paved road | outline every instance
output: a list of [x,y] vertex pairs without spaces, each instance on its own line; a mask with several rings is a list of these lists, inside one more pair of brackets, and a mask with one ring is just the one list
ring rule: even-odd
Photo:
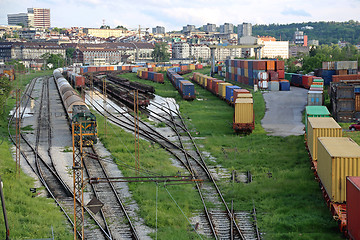
[[307,103],[307,90],[302,88],[295,87],[291,87],[291,91],[272,91],[264,93],[263,96],[266,103],[266,110],[265,115],[261,122],[262,126],[270,135],[277,136],[281,136],[300,135],[304,134],[304,125],[302,122],[302,113]]

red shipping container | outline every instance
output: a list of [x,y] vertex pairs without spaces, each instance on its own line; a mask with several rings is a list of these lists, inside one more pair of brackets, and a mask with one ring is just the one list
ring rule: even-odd
[[154,76],[154,81],[160,83],[164,83],[164,75],[160,73],[155,73]]
[[349,80],[360,80],[360,74],[353,74],[351,75],[334,75],[332,76],[332,80],[333,82],[337,82]]
[[210,90],[212,86],[212,83],[213,79],[212,78],[208,78],[207,77],[206,82],[207,80],[206,89]]
[[234,81],[235,81],[235,74],[231,74],[231,80]]
[[266,62],[266,67],[268,71],[270,70],[274,71],[275,69],[275,61],[273,60],[269,60],[267,61]]
[[180,67],[181,71],[183,71],[188,70],[188,66],[182,66]]
[[305,88],[309,89],[312,84],[312,83],[314,76],[310,76],[304,75],[302,77],[302,86]]
[[350,176],[352,177],[347,177],[346,182],[346,195],[347,203],[346,201],[347,217],[347,224],[348,234],[350,237],[350,239],[359,240],[360,238],[360,177],[356,177]]
[[153,72],[153,68],[148,68],[149,73],[150,72]]
[[181,66],[179,65],[181,64],[172,64],[172,66],[177,67]]
[[213,83],[212,88],[212,92],[216,94],[218,94],[218,89],[219,83],[223,83],[225,81],[219,80],[214,80]]
[[236,81],[240,83],[241,83],[242,79],[240,75],[237,75],[237,77]]
[[240,60],[240,68],[244,68],[244,60]]
[[253,70],[260,70],[258,69],[258,65],[259,61],[256,60],[254,61],[253,62]]
[[269,80],[272,81],[278,81],[279,77],[279,76],[278,72],[274,71],[268,71],[269,76]]
[[229,79],[229,73],[227,71],[225,74],[226,79]]
[[233,89],[233,98],[234,100],[237,99],[239,94],[247,94],[251,92],[245,89]]
[[143,71],[142,74],[142,79],[148,79],[148,71]]
[[244,76],[243,78],[244,80],[244,84],[249,84],[249,78]]
[[76,87],[80,87],[85,86],[85,78],[82,76],[78,75],[76,76],[75,77]]
[[278,74],[278,78],[280,79],[284,79],[285,77],[285,71],[283,70],[277,70]]
[[266,70],[266,61],[262,60],[258,61],[258,70]]
[[284,70],[285,64],[284,66],[284,61],[277,60],[275,63],[276,65],[276,70]]

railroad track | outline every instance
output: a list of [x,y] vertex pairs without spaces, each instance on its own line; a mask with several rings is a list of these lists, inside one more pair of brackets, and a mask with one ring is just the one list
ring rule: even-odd
[[[254,227],[250,222],[250,213],[232,213],[228,207],[208,168],[207,168],[202,156],[177,109],[175,113],[182,123],[177,123],[172,116],[174,112],[169,106],[164,114],[169,114],[170,118],[166,124],[170,126],[177,135],[179,140],[179,144],[174,143],[159,133],[146,123],[141,121],[139,128],[141,136],[151,141],[159,143],[162,147],[168,151],[180,161],[187,170],[194,178],[206,180],[202,186],[197,185],[198,192],[203,202],[205,217],[207,224],[203,224],[204,234],[219,239],[259,239],[256,234]],[[96,101],[92,105],[98,112],[107,117],[110,121],[127,130],[132,131],[133,127],[132,117],[126,113],[118,111],[116,107],[111,104],[107,103],[107,106],[114,109],[112,113]],[[181,132],[185,132],[189,138],[194,149],[186,149],[183,143]],[[210,202],[216,206],[208,210],[205,202]],[[163,118],[163,115],[157,114],[157,119]],[[164,105],[160,107],[164,110]]]
[[[72,217],[73,205],[73,196],[71,190],[61,178],[54,167],[50,153],[51,145],[51,134],[49,118],[50,115],[49,94],[45,92],[49,91],[49,78],[43,79],[42,88],[40,98],[37,126],[35,137],[35,142],[29,140],[27,136],[21,133],[21,154],[24,159],[30,168],[36,175],[49,194],[55,201],[65,215],[70,224],[73,225]],[[91,212],[85,208],[85,211],[89,214],[85,220],[85,224],[91,224],[94,220],[98,227],[84,230],[88,239],[112,239],[108,232],[103,228],[104,222],[99,222]],[[23,116],[30,98],[35,99],[31,96],[37,79],[34,79],[28,86],[21,100],[23,112],[20,114]],[[9,121],[9,135],[16,146],[16,143],[10,131],[10,127],[14,118],[14,114]],[[43,146],[44,142],[48,145]],[[42,153],[46,150],[47,154]],[[80,231],[77,235],[81,236]],[[47,155],[48,153],[48,158],[44,157]]]

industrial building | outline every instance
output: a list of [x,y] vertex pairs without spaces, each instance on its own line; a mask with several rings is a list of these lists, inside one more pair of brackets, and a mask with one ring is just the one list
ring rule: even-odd
[[125,35],[125,30],[123,29],[109,29],[91,28],[85,28],[84,31],[85,34],[95,37],[105,38],[114,37],[124,37]]

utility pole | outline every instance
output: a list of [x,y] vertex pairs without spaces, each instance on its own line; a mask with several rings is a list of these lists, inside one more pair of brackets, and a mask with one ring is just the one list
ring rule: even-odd
[[136,175],[140,174],[139,173],[140,166],[139,153],[139,118],[138,95],[138,90],[134,91],[134,127],[135,145],[135,161]]
[[[83,187],[83,143],[82,139],[83,137],[82,132],[82,128],[83,122],[77,123],[72,123],[72,132],[73,154],[73,186],[74,196],[73,200],[74,208],[74,240],[78,240],[77,239],[78,230],[82,239],[84,239],[84,210]],[[77,205],[77,199],[80,202]]]

